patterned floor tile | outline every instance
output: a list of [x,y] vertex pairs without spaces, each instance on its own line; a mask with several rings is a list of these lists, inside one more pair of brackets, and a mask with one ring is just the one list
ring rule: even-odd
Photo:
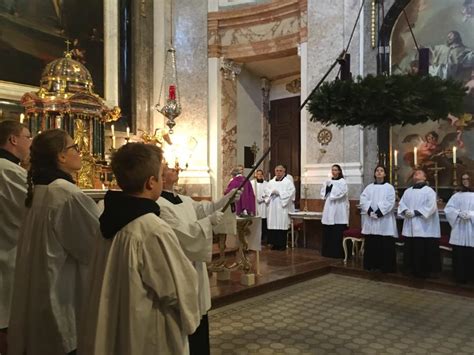
[[220,308],[210,312],[211,354],[218,354],[441,354],[474,354],[474,302],[470,299],[432,291],[422,290],[333,274],[329,274],[315,279]]

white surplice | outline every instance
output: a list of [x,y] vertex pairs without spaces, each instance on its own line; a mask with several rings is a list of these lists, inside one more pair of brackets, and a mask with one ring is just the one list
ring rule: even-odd
[[[372,183],[366,187],[360,197],[361,214],[364,215],[362,226],[362,233],[368,235],[377,235],[398,237],[398,234],[394,210],[395,204],[395,196],[396,196],[394,187],[390,183],[378,184]],[[370,207],[374,213],[378,210],[384,215],[375,219],[366,214]]]
[[0,263],[0,329],[8,327],[10,315],[10,307],[12,295],[18,236],[25,208],[24,203],[26,196],[27,187],[26,183],[27,173],[25,169],[14,163],[6,159],[1,158],[0,161]]
[[187,196],[178,195],[183,202],[179,204],[174,204],[161,196],[157,201],[160,207],[160,217],[169,224],[175,233],[184,252],[189,259],[193,263],[198,275],[199,297],[200,310],[201,315],[205,315],[211,307],[211,300],[209,280],[206,263],[212,260],[213,227],[208,216],[214,212],[213,204],[207,201],[198,202]]
[[256,210],[257,214],[255,214],[263,219],[267,218],[267,205],[265,201],[265,190],[268,184],[268,182],[264,180],[262,183],[258,183],[256,179],[255,178],[252,182],[252,186],[254,190],[256,199]]
[[189,350],[187,336],[195,331],[200,321],[197,276],[195,269],[184,253],[175,234],[169,225],[153,213],[148,213],[130,222],[117,233],[113,239],[107,240],[102,237],[97,238],[91,271],[93,277],[80,335],[79,354],[94,355],[122,355],[187,354]]
[[77,327],[83,294],[89,286],[87,269],[93,252],[94,241],[99,229],[97,204],[75,185],[63,179],[58,179],[48,185],[35,185],[32,206],[27,209],[19,235],[12,305],[8,336],[9,347],[8,355],[24,355],[65,354],[77,348]]
[[[291,180],[286,177],[279,181],[274,178],[269,181],[265,189],[265,201],[268,205],[267,214],[267,227],[271,230],[288,230],[290,222],[289,213],[291,208],[292,198],[295,191],[295,187]],[[279,194],[272,194],[273,191],[277,191]]]
[[[474,247],[474,192],[458,192],[451,197],[444,210],[446,214],[446,217],[451,226],[450,244],[461,246]],[[468,214],[469,218],[463,219],[458,215],[462,212]]]
[[[436,192],[430,186],[423,186],[425,187],[415,189],[412,187],[408,188],[404,193],[399,203],[398,212],[399,216],[405,219],[404,220],[402,234],[406,237],[417,237],[440,238],[440,225],[437,204]],[[407,211],[414,213],[414,211],[419,211],[422,215],[420,216],[409,218],[405,217],[405,212]]]
[[[345,179],[342,178],[337,180],[329,180],[324,183],[321,189],[321,197],[325,202],[323,210],[321,223],[326,225],[345,224],[349,224],[349,211],[348,188]],[[326,187],[332,185],[331,191],[326,197]]]

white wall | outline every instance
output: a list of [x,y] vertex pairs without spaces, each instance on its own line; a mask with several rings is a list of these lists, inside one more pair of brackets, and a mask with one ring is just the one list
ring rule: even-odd
[[290,78],[283,80],[276,81],[271,83],[270,96],[270,101],[275,100],[291,97],[300,95],[300,93],[292,93],[286,90],[286,85],[293,80],[299,77],[297,76],[293,77],[295,78]]
[[237,161],[240,165],[244,163],[244,146],[252,146],[255,141],[260,150],[257,154],[258,158],[262,152],[262,138],[261,121],[262,117],[261,108],[262,102],[261,83],[261,79],[243,68],[238,77],[237,90]]

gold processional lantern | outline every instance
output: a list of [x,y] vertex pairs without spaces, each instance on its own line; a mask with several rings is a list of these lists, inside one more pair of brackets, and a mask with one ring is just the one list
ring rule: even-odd
[[33,136],[46,129],[59,128],[66,130],[78,146],[82,156],[83,166],[77,177],[78,185],[82,188],[94,188],[96,184],[96,177],[105,164],[105,122],[117,121],[120,117],[120,107],[109,109],[102,98],[93,92],[93,82],[90,73],[83,64],[71,58],[71,51],[66,51],[64,57],[55,60],[48,64],[43,71],[38,92],[30,92],[23,95],[20,102],[24,106],[26,118],[24,122],[29,128]]

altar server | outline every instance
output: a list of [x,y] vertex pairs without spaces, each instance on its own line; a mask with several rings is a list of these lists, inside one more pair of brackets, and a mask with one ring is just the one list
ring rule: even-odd
[[265,200],[265,190],[268,184],[268,182],[264,180],[264,175],[263,170],[259,169],[255,171],[255,179],[251,182],[255,193],[256,205],[256,215],[261,218],[262,223],[261,224],[261,231],[262,241],[266,244],[268,240],[267,221],[267,204]]
[[[208,318],[207,313],[211,307],[211,300],[209,280],[206,263],[212,261],[213,227],[218,225],[222,221],[224,214],[221,210],[236,190],[232,190],[225,196],[216,202],[204,201],[198,202],[187,196],[176,194],[173,189],[179,178],[179,169],[170,168],[165,165],[163,171],[163,190],[158,201],[160,208],[160,217],[169,224],[175,233],[184,252],[195,268],[198,276],[199,302],[201,321],[199,326],[194,333],[189,336],[190,354],[206,355],[210,353],[209,332]],[[234,198],[238,200],[240,196],[239,191]]]
[[[255,199],[255,195],[250,181],[246,181],[243,186],[241,190],[241,194],[240,198],[235,200],[235,212],[238,216],[243,215],[249,215],[254,216],[256,212]],[[239,165],[231,171],[232,178],[224,192],[224,194],[228,194],[231,190],[239,188],[246,178],[243,175],[244,167],[241,165]]]
[[287,234],[290,222],[289,213],[292,201],[292,197],[295,191],[295,187],[291,180],[285,177],[285,168],[281,165],[277,165],[275,168],[275,177],[269,181],[265,191],[265,201],[268,205],[267,214],[267,224],[269,235],[269,243],[272,244],[272,250],[286,250]]
[[5,343],[6,339],[6,333],[10,316],[10,306],[13,286],[16,252],[19,231],[25,207],[24,202],[26,195],[26,183],[27,173],[25,169],[20,166],[20,162],[28,159],[31,142],[30,132],[26,127],[17,121],[7,120],[0,123],[0,241],[0,353],[6,353]]
[[77,146],[69,135],[63,130],[55,129],[45,131],[34,138],[31,147],[30,167],[28,173],[28,192],[25,203],[27,209],[19,235],[12,306],[8,335],[8,355],[63,354],[74,353],[77,347],[77,327],[84,290],[88,290],[87,269],[93,249],[93,242],[99,228],[98,219],[98,210],[95,202],[74,184],[73,176],[81,167],[81,157]]
[[187,337],[197,329],[200,318],[197,272],[184,253],[175,234],[169,225],[159,217],[160,208],[156,201],[162,192],[162,150],[156,146],[139,143],[130,143],[123,146],[113,155],[111,165],[121,191],[108,191],[105,197],[105,209],[100,218],[101,236],[97,239],[92,265],[92,281],[80,337],[79,354],[96,355],[141,355],[164,354],[187,354],[189,350]]
[[445,208],[446,217],[451,226],[451,230],[450,243],[453,247],[453,271],[455,280],[460,283],[465,283],[469,281],[474,281],[474,192],[470,185],[470,178],[469,174],[462,174],[462,186],[461,191],[453,195],[448,202]]
[[342,243],[343,238],[342,233],[346,229],[349,222],[349,205],[347,184],[344,178],[342,170],[338,164],[334,164],[331,169],[332,178],[324,183],[321,189],[321,197],[325,202],[322,215],[323,233],[321,255],[326,257],[337,258],[344,258]]
[[406,272],[411,272],[414,276],[423,277],[434,276],[441,271],[439,244],[440,234],[440,225],[437,204],[436,192],[426,184],[426,174],[423,170],[417,169],[414,173],[413,177],[414,185],[405,191],[400,201],[398,209],[398,215],[404,219],[402,234],[405,236],[404,255],[404,268]]
[[396,256],[395,241],[398,236],[396,221],[394,212],[395,202],[395,190],[393,186],[387,182],[387,173],[385,167],[379,165],[375,168],[374,173],[375,182],[366,187],[360,197],[360,201],[361,213],[363,217],[362,222],[362,233],[365,237],[364,256],[364,268],[368,270],[379,270],[385,273],[392,272],[396,272]]

